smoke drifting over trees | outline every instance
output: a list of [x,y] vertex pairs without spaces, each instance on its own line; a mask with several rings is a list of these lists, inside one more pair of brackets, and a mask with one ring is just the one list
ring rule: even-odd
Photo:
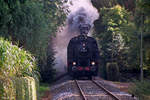
[[55,63],[56,63],[55,67],[58,72],[65,72],[64,67],[66,67],[67,63],[67,46],[71,38],[80,34],[78,29],[79,25],[85,24],[89,24],[91,27],[92,29],[93,25],[93,23],[97,18],[98,20],[99,15],[96,8],[94,8],[90,0],[68,0],[67,4],[69,12],[67,17],[66,24],[61,31],[57,32],[56,37],[53,42],[54,42],[54,48],[56,52],[55,58],[56,57]]

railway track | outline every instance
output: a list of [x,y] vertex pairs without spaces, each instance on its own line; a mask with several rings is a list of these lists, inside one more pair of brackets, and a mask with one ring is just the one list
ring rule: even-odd
[[83,91],[82,90],[82,89],[79,84],[77,80],[75,80],[75,82],[80,92],[80,94],[83,100],[87,100],[87,99]]
[[[101,84],[95,81],[96,80],[91,80],[91,82],[99,88],[101,89],[107,94],[113,98],[113,100],[122,100],[120,99],[114,94],[107,89]],[[82,100],[88,100],[85,94],[82,89],[82,88],[77,80],[75,80],[75,82],[80,93],[80,95],[82,98]]]
[[116,100],[122,100],[120,99],[114,94],[104,87],[99,83],[94,80],[91,81],[98,86],[98,87],[102,89],[109,95]]

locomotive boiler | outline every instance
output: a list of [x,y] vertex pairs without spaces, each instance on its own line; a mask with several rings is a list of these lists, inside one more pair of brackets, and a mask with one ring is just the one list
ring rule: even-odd
[[83,25],[79,27],[80,31],[81,34],[76,37],[72,38],[69,43],[67,49],[67,70],[69,74],[70,75],[74,78],[78,78],[84,76],[85,76],[91,79],[93,75],[94,76],[97,76],[98,72],[98,67],[99,63],[98,65],[99,59],[99,52],[97,44],[95,39],[91,37],[87,36],[88,33],[90,29],[90,26],[85,24],[86,25]]

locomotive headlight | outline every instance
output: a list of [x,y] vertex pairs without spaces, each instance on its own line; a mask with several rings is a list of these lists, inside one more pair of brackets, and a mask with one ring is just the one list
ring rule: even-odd
[[76,62],[73,62],[73,65],[76,65]]
[[93,61],[90,63],[93,65],[95,65],[95,62]]

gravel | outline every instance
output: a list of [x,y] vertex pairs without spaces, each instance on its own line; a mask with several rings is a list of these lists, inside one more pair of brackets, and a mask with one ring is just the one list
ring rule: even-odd
[[[74,80],[68,80],[68,81],[55,85],[54,85],[51,87],[51,91],[50,92],[52,96],[52,100],[82,100],[82,99],[80,95],[79,89],[78,89],[76,84],[75,84]],[[115,100],[104,91],[100,88],[99,88],[89,80],[78,80],[78,82],[88,100]],[[115,85],[103,80],[97,80],[97,82],[101,83],[103,86],[114,94],[118,96],[121,100],[136,100],[132,98],[130,94],[123,92],[121,92],[118,88],[117,89]]]

